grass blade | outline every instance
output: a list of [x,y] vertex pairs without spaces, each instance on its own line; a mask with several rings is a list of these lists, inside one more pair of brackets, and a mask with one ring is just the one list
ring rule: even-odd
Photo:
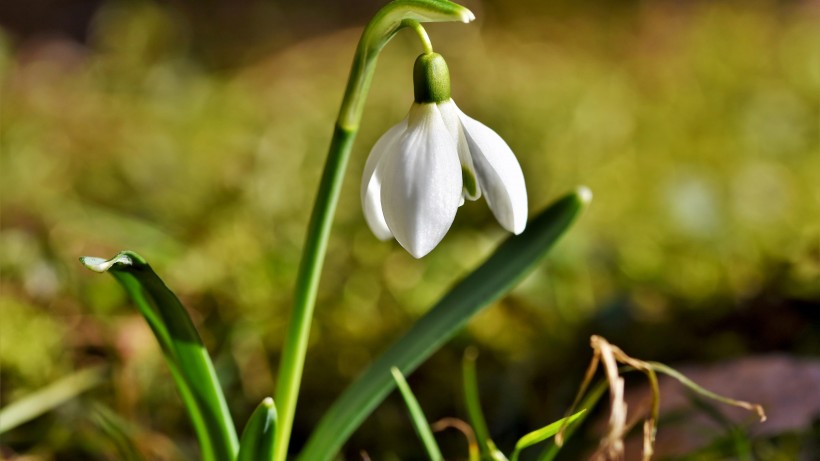
[[33,419],[63,404],[84,392],[104,382],[104,369],[100,366],[79,371],[58,380],[8,405],[0,411],[0,434],[12,429]]
[[240,441],[240,446],[237,461],[267,461],[273,459],[274,451],[275,430],[277,421],[277,414],[273,399],[269,397],[264,399],[252,414],[245,426]]
[[[575,431],[587,417],[592,409],[598,402],[608,388],[608,384],[604,379],[594,386],[587,396],[579,405],[583,409],[574,415],[578,417],[573,420],[576,424],[568,425],[564,431],[564,444],[573,435]],[[538,461],[552,461],[557,455],[564,445],[552,444],[539,456]],[[563,419],[558,422],[563,422]]]
[[656,372],[665,374],[677,380],[682,384],[701,396],[729,405],[739,407],[754,412],[758,415],[760,422],[765,422],[767,418],[764,410],[761,405],[725,397],[708,390],[700,386],[678,371],[659,362],[647,362],[647,365]]
[[580,418],[587,411],[583,409],[578,412],[568,417],[561,419],[542,428],[529,433],[519,439],[515,446],[515,449],[511,457],[511,461],[517,461],[519,455],[522,450],[529,447],[546,440],[559,432],[562,427],[570,425]]
[[141,256],[126,250],[109,260],[85,256],[80,260],[86,267],[97,272],[108,272],[122,285],[152,329],[163,351],[167,363],[190,416],[199,441],[203,459],[207,461],[221,461],[234,459],[238,449],[237,434],[211,360],[189,316],[180,302]]
[[133,429],[128,422],[119,417],[115,412],[103,404],[95,403],[92,410],[91,418],[100,429],[105,432],[115,447],[118,455],[118,459],[122,461],[144,461],[145,459],[140,453],[133,441]]
[[401,393],[408,408],[415,429],[426,449],[431,461],[442,461],[443,457],[434,437],[429,424],[417,400],[412,392],[403,375],[398,368],[392,367],[391,373],[396,384]]
[[559,199],[529,222],[527,229],[521,235],[509,237],[482,265],[452,288],[436,305],[414,324],[408,332],[391,346],[358,377],[323,416],[298,459],[304,461],[329,460],[364,420],[394,387],[389,371],[394,366],[404,373],[410,373],[462,328],[473,315],[505,294],[535,266],[558,239],[568,229],[579,213],[591,199],[591,193],[584,187]]
[[470,422],[475,432],[482,459],[506,459],[489,436],[486,421],[481,408],[477,381],[476,366],[475,366],[478,354],[475,348],[469,348],[465,352],[462,364],[462,368],[464,392],[465,404]]

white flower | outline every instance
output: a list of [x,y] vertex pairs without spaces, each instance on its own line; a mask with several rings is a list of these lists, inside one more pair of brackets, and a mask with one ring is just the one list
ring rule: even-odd
[[528,209],[524,177],[519,164],[509,146],[491,129],[464,114],[449,97],[449,76],[445,97],[433,97],[433,102],[418,102],[428,98],[419,96],[417,77],[416,100],[405,119],[385,133],[372,148],[364,169],[361,193],[362,204],[367,223],[377,237],[384,240],[394,237],[414,257],[419,258],[430,252],[443,238],[453,223],[457,209],[466,199],[475,200],[483,195],[497,220],[508,231],[519,234],[525,229]]

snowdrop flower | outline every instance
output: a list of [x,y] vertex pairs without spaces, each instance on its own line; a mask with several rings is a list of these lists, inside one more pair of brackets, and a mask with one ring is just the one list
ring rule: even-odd
[[373,147],[365,165],[361,189],[362,204],[367,223],[375,235],[383,241],[394,237],[413,257],[420,258],[437,246],[452,225],[457,210],[466,200],[476,200],[483,195],[496,219],[508,231],[519,234],[525,229],[528,207],[523,173],[512,151],[499,135],[489,128],[464,114],[450,98],[450,83],[447,65],[440,54],[428,53],[420,55],[414,66],[415,99],[406,118],[386,132]]

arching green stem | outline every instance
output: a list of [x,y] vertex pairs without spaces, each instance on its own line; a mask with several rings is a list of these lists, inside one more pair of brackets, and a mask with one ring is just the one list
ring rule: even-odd
[[412,20],[408,20],[404,22],[406,26],[412,28],[417,35],[422,44],[423,48],[425,54],[429,54],[434,52],[432,44],[426,31],[423,27],[418,21]]
[[356,51],[339,115],[334,130],[326,162],[311,217],[296,284],[293,308],[285,342],[280,367],[275,401],[279,407],[279,423],[276,428],[275,461],[286,461],[288,448],[305,359],[310,328],[320,276],[326,252],[329,233],[350,153],[358,128],[366,96],[371,82],[379,52],[402,27],[413,27],[422,39],[425,51],[432,48],[419,22],[470,22],[475,17],[469,10],[452,2],[441,0],[394,0],[381,9],[364,29]]

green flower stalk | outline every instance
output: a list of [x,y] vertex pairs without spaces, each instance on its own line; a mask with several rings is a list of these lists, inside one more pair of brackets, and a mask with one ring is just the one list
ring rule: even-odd
[[287,454],[304,364],[310,328],[322,266],[324,261],[332,221],[353,142],[357,133],[365,100],[372,78],[379,53],[390,39],[402,28],[411,27],[418,33],[425,51],[430,52],[432,48],[419,22],[470,22],[475,16],[467,9],[452,2],[440,0],[395,0],[381,9],[368,24],[363,32],[355,54],[346,90],[334,131],[319,188],[311,217],[297,278],[292,315],[284,345],[283,356],[280,366],[275,399],[279,410],[279,420],[276,430],[275,461],[286,461]]

